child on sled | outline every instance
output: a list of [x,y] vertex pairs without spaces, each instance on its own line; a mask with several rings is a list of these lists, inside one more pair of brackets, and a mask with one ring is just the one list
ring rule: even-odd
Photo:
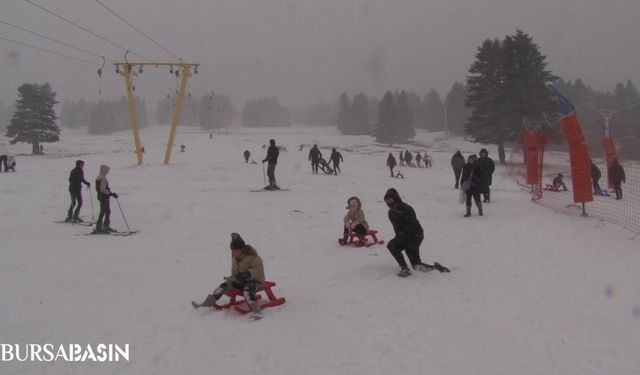
[[362,205],[360,199],[354,196],[348,199],[348,211],[344,218],[344,226],[343,237],[338,242],[343,245],[346,244],[349,237],[353,232],[363,244],[366,241],[365,236],[369,226],[365,219],[365,215],[362,209]]
[[265,278],[262,259],[251,245],[246,244],[238,233],[232,233],[230,247],[232,253],[231,268],[231,276],[225,278],[225,282],[221,284],[199,304],[192,301],[193,308],[206,307],[213,307],[214,303],[225,294],[230,292],[234,289],[242,292],[248,304],[253,312],[253,318],[258,319],[262,317],[261,309],[256,298],[256,291],[260,284],[264,282]]

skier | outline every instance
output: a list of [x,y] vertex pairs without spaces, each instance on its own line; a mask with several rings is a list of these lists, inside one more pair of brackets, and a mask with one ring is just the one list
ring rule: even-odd
[[454,188],[458,190],[460,177],[463,168],[465,164],[465,160],[463,156],[459,150],[454,153],[454,154],[451,160],[451,165],[453,169],[455,178],[455,183]]
[[267,173],[269,180],[269,185],[264,188],[266,190],[278,190],[280,189],[276,183],[275,172],[276,167],[279,154],[279,150],[276,144],[274,139],[270,139],[270,145],[267,150],[267,154],[264,160],[262,160],[262,163],[268,162]]
[[217,300],[224,294],[236,290],[242,292],[253,312],[253,318],[256,319],[262,318],[261,309],[257,301],[256,292],[261,283],[265,281],[263,262],[255,249],[250,245],[245,243],[238,233],[231,233],[231,239],[230,248],[232,252],[231,267],[231,276],[225,278],[225,282],[221,284],[199,304],[192,300],[192,305],[195,309],[202,307],[212,307]]
[[349,236],[353,231],[358,237],[360,242],[362,243],[366,242],[365,235],[369,227],[369,226],[365,219],[365,215],[362,209],[362,205],[360,199],[355,196],[351,196],[347,202],[348,206],[346,207],[348,211],[344,218],[344,225],[343,238],[339,239],[339,244],[346,244]]
[[[91,183],[85,180],[83,171],[84,161],[80,160],[76,160],[75,164],[75,168],[71,171],[68,179],[69,183],[69,191],[71,200],[71,204],[68,210],[67,216],[65,220],[67,222],[83,222],[79,217],[79,213],[83,203],[81,191],[83,182],[89,189]],[[74,212],[74,206],[76,207]]]
[[340,162],[343,162],[343,158],[340,152],[337,151],[334,147],[330,156],[330,160],[333,164],[334,174],[342,173],[339,166]]
[[602,194],[601,189],[599,185],[599,180],[601,177],[601,172],[599,168],[595,165],[591,159],[590,158],[592,185],[593,183],[593,190],[594,194]]
[[393,170],[397,164],[396,160],[392,153],[389,153],[386,164],[387,167],[389,167],[392,179],[394,177],[394,173]]
[[493,160],[488,157],[488,151],[484,148],[479,151],[479,157],[476,162],[476,169],[481,169],[481,171],[478,171],[478,176],[483,178],[483,180],[479,181],[482,188],[481,192],[484,198],[483,203],[490,203],[490,186],[492,183],[492,175],[495,170],[495,164]]
[[416,164],[418,168],[422,167],[420,166],[422,159],[421,153],[417,152],[416,157]]
[[312,169],[312,173],[318,174],[318,170],[320,159],[322,158],[322,154],[318,148],[317,144],[313,144],[315,145],[310,149],[308,158],[311,162]]
[[388,215],[394,229],[395,236],[387,245],[388,249],[401,268],[400,272],[396,275],[400,277],[406,277],[411,274],[404,257],[401,251],[405,251],[414,270],[425,272],[432,270],[434,266],[426,264],[421,261],[419,248],[424,238],[424,234],[423,229],[420,224],[412,207],[402,201],[396,189],[390,187],[385,194],[384,199],[389,208]]
[[478,209],[479,216],[483,216],[482,203],[480,197],[480,193],[482,189],[480,185],[482,169],[480,171],[476,164],[477,156],[473,154],[468,157],[467,161],[462,170],[460,182],[461,188],[466,194],[466,213],[463,217],[470,217],[471,215],[472,197]]
[[99,174],[95,181],[95,186],[97,193],[97,198],[100,204],[100,211],[93,234],[99,234],[108,233],[112,231],[110,227],[110,197],[118,198],[118,194],[111,191],[106,176],[110,169],[107,165],[101,165]]
[[622,192],[621,185],[623,182],[626,183],[626,177],[624,169],[619,163],[618,158],[613,159],[611,167],[609,168],[608,175],[614,186],[616,197],[615,199],[618,200],[622,199]]
[[568,190],[563,180],[563,176],[564,177],[562,173],[558,173],[558,174],[552,181],[553,188],[557,191],[560,191],[560,187],[564,188],[563,189],[563,191],[567,191]]
[[250,156],[250,152],[249,150],[245,150],[243,154],[245,161],[245,163],[248,163]]

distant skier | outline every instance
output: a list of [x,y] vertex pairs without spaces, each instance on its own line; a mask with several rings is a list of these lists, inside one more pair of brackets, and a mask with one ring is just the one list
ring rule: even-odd
[[467,162],[464,166],[461,175],[460,183],[462,191],[466,192],[466,213],[464,217],[471,217],[472,197],[478,209],[479,216],[483,216],[483,212],[482,203],[480,197],[480,193],[482,189],[480,186],[481,176],[478,175],[482,173],[482,171],[478,169],[476,164],[477,156],[474,153],[467,158]]
[[100,204],[100,212],[93,233],[97,234],[108,233],[112,231],[110,227],[110,197],[118,198],[118,195],[110,190],[109,183],[106,177],[110,169],[107,165],[101,165],[99,174],[95,181],[95,186],[97,193],[97,198]]
[[418,153],[417,151],[416,158],[416,164],[419,169],[421,166],[422,156],[419,151]]
[[495,164],[493,160],[488,157],[488,151],[484,148],[479,151],[479,157],[476,162],[476,168],[481,170],[478,174],[479,178],[480,176],[484,179],[480,182],[481,188],[481,192],[484,198],[483,203],[490,203],[490,187],[492,183],[492,176],[495,170]]
[[320,161],[321,157],[322,159],[322,154],[318,148],[317,144],[314,144],[312,148],[310,149],[308,159],[311,161],[312,173],[318,174],[318,169]]
[[365,216],[360,199],[355,196],[353,196],[348,199],[347,213],[343,220],[344,224],[343,237],[339,241],[340,244],[346,244],[349,236],[351,233],[355,233],[358,237],[360,242],[363,243],[366,241],[365,236],[369,226],[365,219]]
[[249,150],[245,150],[243,154],[245,161],[245,163],[248,163],[249,161],[250,155],[251,155]]
[[[85,180],[83,171],[84,161],[80,160],[76,160],[75,164],[75,168],[71,170],[68,180],[69,182],[69,190],[71,202],[65,221],[70,222],[83,222],[79,217],[79,213],[83,203],[81,190],[84,183],[89,188],[91,183]],[[73,210],[75,205],[75,211]]]
[[263,189],[268,190],[278,190],[280,189],[276,183],[275,172],[276,167],[279,154],[279,150],[274,139],[270,139],[270,145],[267,150],[267,154],[265,158],[262,163],[268,162],[267,175],[269,179],[269,184]]
[[463,168],[465,164],[465,160],[463,156],[459,150],[454,153],[454,154],[451,160],[451,165],[453,169],[454,173],[455,183],[454,188],[458,190],[460,177]]
[[396,160],[392,153],[389,153],[387,160],[386,165],[390,170],[391,177],[393,178],[395,176],[393,170],[397,164]]
[[340,162],[344,161],[342,156],[341,153],[336,150],[336,148],[333,148],[330,157],[330,161],[332,162],[333,166],[334,174],[336,175],[341,172],[340,167],[339,168]]
[[419,247],[424,238],[424,234],[423,229],[420,224],[412,207],[402,201],[396,189],[390,187],[384,196],[384,200],[389,208],[388,215],[389,219],[393,226],[395,236],[387,245],[388,249],[401,268],[398,277],[408,277],[411,273],[401,251],[405,251],[414,270],[425,272],[432,270],[434,267],[424,263],[421,260]]
[[261,309],[256,296],[256,291],[260,285],[265,281],[263,262],[255,249],[250,245],[245,243],[238,233],[232,233],[230,246],[232,258],[231,259],[231,275],[225,278],[225,282],[221,284],[199,304],[192,300],[192,305],[195,309],[202,307],[213,307],[215,302],[225,294],[235,290],[242,292],[244,297],[252,311],[254,320],[262,317]]
[[622,199],[622,191],[621,186],[623,182],[626,183],[626,177],[624,169],[620,164],[617,158],[612,160],[612,164],[608,172],[609,177],[613,184],[616,196],[616,200]]
[[562,173],[558,173],[558,174],[552,181],[553,189],[554,187],[555,191],[560,191],[560,188],[562,188],[564,192],[568,190],[563,180],[564,177]]
[[591,179],[592,177],[593,193],[596,194],[602,194],[601,189],[599,185],[599,180],[601,177],[601,172],[599,168],[595,165],[591,159],[590,158]]

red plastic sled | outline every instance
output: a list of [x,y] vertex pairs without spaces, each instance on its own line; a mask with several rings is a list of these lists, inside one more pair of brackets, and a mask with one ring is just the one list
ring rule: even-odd
[[548,191],[559,192],[559,190],[552,185],[548,184],[547,183],[544,189],[544,190]]
[[[342,245],[352,245],[358,247],[368,247],[372,246],[376,244],[384,244],[384,240],[378,240],[377,235],[378,231],[370,229],[364,234],[364,242],[360,240],[356,234],[352,232],[345,243],[342,243],[340,238],[339,243]],[[367,241],[367,237],[371,237],[371,241]]]
[[[277,298],[271,289],[277,284],[275,282],[265,281],[261,285],[256,291],[256,296],[261,308],[264,309],[270,307],[278,306],[284,304],[286,301],[285,297]],[[228,295],[230,299],[226,304],[213,303],[213,308],[217,310],[226,309],[233,306],[235,310],[241,314],[245,314],[251,312],[251,308],[250,307],[244,298],[242,292],[234,289]],[[264,292],[267,298],[266,301],[259,292]],[[238,297],[242,297],[239,300]]]

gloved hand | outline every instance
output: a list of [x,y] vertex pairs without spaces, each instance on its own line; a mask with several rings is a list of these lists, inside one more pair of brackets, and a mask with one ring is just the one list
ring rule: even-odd
[[118,194],[117,193],[113,193],[113,192],[109,195],[112,197],[113,197],[117,199],[118,198]]
[[88,181],[86,184],[87,188],[90,188],[91,185]]
[[239,281],[248,281],[251,277],[250,273],[249,271],[245,271],[237,274],[236,277]]

